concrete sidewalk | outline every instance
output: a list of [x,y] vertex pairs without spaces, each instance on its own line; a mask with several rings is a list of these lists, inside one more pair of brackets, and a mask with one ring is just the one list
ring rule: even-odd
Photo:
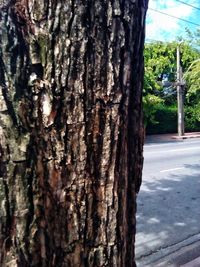
[[186,246],[185,246],[172,253],[171,253],[156,263],[155,261],[153,264],[151,264],[144,267],[200,267],[200,241],[198,241]]
[[194,260],[187,263],[181,266],[182,267],[199,267],[200,265],[200,257],[199,257],[195,259]]
[[182,141],[186,139],[196,138],[200,138],[200,132],[192,132],[188,133],[185,133],[185,135],[179,137],[177,133],[164,134],[148,135],[147,135],[145,139],[145,143],[154,143],[167,142],[178,141]]

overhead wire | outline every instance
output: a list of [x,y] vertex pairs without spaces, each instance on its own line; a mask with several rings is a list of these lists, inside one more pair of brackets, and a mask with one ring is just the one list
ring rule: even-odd
[[[175,19],[177,19],[190,24],[200,27],[200,24],[198,24],[194,22],[180,18],[173,15],[169,14],[165,12],[160,11],[152,8],[148,8],[148,9],[161,14],[171,17]],[[180,0],[174,0],[181,3],[182,4],[186,5],[195,9],[199,11],[200,11],[200,8],[197,7],[192,5]],[[164,42],[164,41],[152,39],[151,38],[147,38],[146,37],[145,42],[151,41],[149,42],[160,42],[160,43]],[[197,61],[199,62],[199,58]]]
[[146,41],[153,42],[158,42],[162,43],[166,41],[163,41],[150,38],[146,37],[148,38],[145,38],[145,43]]
[[193,25],[200,27],[200,24],[198,24],[194,22],[192,22],[188,20],[183,19],[179,17],[177,17],[173,15],[171,15],[167,13],[156,9],[150,8],[148,8],[148,9],[161,14],[171,17],[175,19],[177,19]]
[[[188,6],[193,8],[199,11],[200,11],[200,7],[199,7],[192,5],[180,0],[175,0],[175,1]],[[158,1],[160,0],[156,0]]]
[[192,5],[180,0],[175,0],[175,1],[183,4],[193,8],[200,11],[200,8]]
[[[170,17],[175,19],[180,20],[187,23],[200,27],[200,24],[184,19],[175,16],[159,10],[151,8],[147,8],[151,10],[159,13]],[[199,11],[200,11],[200,8],[196,6],[192,5],[180,0],[175,0],[175,1],[187,6],[191,7]],[[158,40],[147,38],[146,38],[145,42],[165,42],[162,40]]]

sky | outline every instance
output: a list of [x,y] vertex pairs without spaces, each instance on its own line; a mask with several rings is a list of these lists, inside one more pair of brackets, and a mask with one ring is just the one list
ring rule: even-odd
[[[200,25],[200,5],[200,0],[184,0],[180,1],[174,0],[149,0],[149,8],[147,13],[146,24],[146,41],[158,40],[159,41],[170,41],[177,40],[177,36],[181,36],[185,37],[186,33],[185,29],[186,27],[193,31],[200,29],[200,26],[193,25],[188,23],[168,16],[163,14],[161,14],[153,10],[157,10],[168,14]],[[184,2],[190,5],[197,7],[199,10],[192,7],[179,2]]]

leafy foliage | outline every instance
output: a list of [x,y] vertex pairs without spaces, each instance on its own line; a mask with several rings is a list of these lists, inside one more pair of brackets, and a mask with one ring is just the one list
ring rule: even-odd
[[199,102],[200,100],[200,59],[194,61],[191,65],[188,70],[185,74],[184,76],[187,82],[187,88],[188,86],[187,95],[187,99],[189,104],[195,104]]
[[[186,90],[186,121],[187,129],[190,127],[194,129],[200,120],[198,109],[200,112],[200,107],[198,104],[200,101],[200,59],[200,52],[185,41],[180,44],[176,42],[169,43],[157,42],[146,44],[144,56],[145,56],[145,67],[144,90],[143,102],[144,110],[144,122],[148,132],[152,125],[156,125],[155,126],[153,131],[163,132],[176,131],[177,122],[176,107],[177,104],[175,83],[176,81],[176,54],[177,46],[180,45],[182,70],[187,83]],[[167,118],[171,118],[173,127],[169,126],[170,122]],[[164,82],[170,86],[166,88],[164,86]]]
[[147,96],[143,96],[143,101],[144,119],[144,123],[145,127],[146,127],[148,123],[156,124],[158,123],[155,118],[155,114],[156,112],[159,108],[162,103],[163,105],[164,99],[163,101],[160,97],[150,94],[145,95]]
[[197,31],[192,31],[188,28],[186,28],[187,38],[188,42],[194,47],[196,47],[196,49],[200,50],[200,29],[195,30]]
[[177,47],[179,44],[181,53],[181,64],[184,72],[188,69],[192,62],[198,58],[199,54],[198,50],[197,50],[193,48],[186,42],[182,43],[181,46],[180,44],[176,42],[168,43],[158,42],[154,42],[156,43],[147,44],[145,47],[145,61],[146,71],[148,72],[152,71],[154,77],[156,81],[162,81],[165,76],[167,76],[168,80],[172,82],[176,81],[176,53]]
[[160,133],[158,134],[167,133],[172,133],[176,132],[177,126],[177,109],[176,105],[166,106],[168,105],[162,104],[164,105],[157,106],[157,109],[154,115],[157,122],[157,124],[155,124],[151,122],[148,123],[147,128],[147,132],[150,134],[155,134]]
[[200,127],[200,103],[197,104],[192,106],[186,106],[185,109],[185,129],[188,131],[199,131]]

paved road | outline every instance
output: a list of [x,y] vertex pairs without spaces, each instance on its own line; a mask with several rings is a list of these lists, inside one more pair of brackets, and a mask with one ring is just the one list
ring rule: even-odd
[[[138,267],[143,267],[148,265],[143,264],[154,257],[153,256],[162,257],[168,248],[176,249],[179,244],[181,244],[194,241],[195,236],[199,238],[200,228],[200,139],[189,139],[182,141],[176,141],[165,143],[147,143],[144,147],[144,157],[143,182],[138,198],[137,228],[136,243],[136,257],[138,263]],[[150,264],[149,266],[155,266]]]

